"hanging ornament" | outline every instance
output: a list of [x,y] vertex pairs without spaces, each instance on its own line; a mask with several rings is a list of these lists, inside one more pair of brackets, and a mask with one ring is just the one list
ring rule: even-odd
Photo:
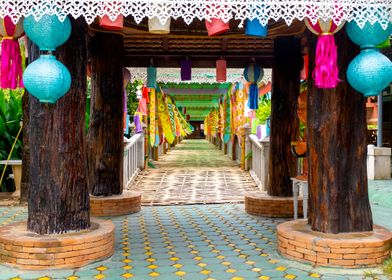
[[26,69],[23,75],[25,86],[29,93],[37,98],[41,103],[54,103],[66,93],[70,89],[71,83],[71,76],[67,68],[52,55],[41,55],[38,59],[31,63]]
[[162,24],[159,19],[158,17],[154,17],[150,19],[148,19],[148,24],[149,32],[153,34],[168,34],[170,33],[170,29],[171,19],[169,18]]
[[366,97],[379,95],[382,90],[392,82],[392,62],[385,56],[379,52],[376,46],[389,38],[392,30],[392,25],[390,24],[387,29],[384,30],[379,23],[372,24],[368,23],[361,29],[356,22],[352,21],[346,25],[347,34],[354,43],[360,45],[361,51],[359,55],[354,58],[349,65],[347,71],[347,77],[348,81],[353,88],[360,92]]
[[116,19],[113,21],[110,19],[108,15],[104,15],[101,19],[100,17],[99,23],[100,27],[104,28],[102,29],[118,31],[123,29],[124,20],[124,16],[122,15],[118,15]]
[[227,65],[226,60],[221,58],[222,59],[217,60],[216,63],[216,81],[219,82],[226,82],[227,76]]
[[154,90],[157,86],[156,80],[157,78],[157,68],[152,66],[151,66],[147,68],[147,88],[154,88]]
[[22,74],[22,59],[18,39],[22,36],[24,32],[23,28],[22,19],[15,25],[9,16],[5,16],[4,19],[0,19],[0,34],[2,38],[1,47],[1,66],[0,70],[1,76],[1,80],[0,87],[4,89],[14,89],[18,87],[23,87]]
[[313,77],[315,81],[315,85],[319,88],[335,88],[339,81],[338,75],[337,58],[337,48],[335,43],[334,34],[340,30],[343,27],[344,23],[337,25],[331,20],[325,20],[319,19],[314,25],[310,20],[306,18],[305,23],[308,29],[314,34],[318,35],[318,39],[316,49],[315,66],[313,74]]
[[[23,77],[26,89],[29,93],[39,99],[40,102],[47,103],[54,103],[66,93],[70,89],[71,83],[71,75],[66,67],[51,54],[45,54],[29,65],[25,70]],[[51,52],[67,41],[71,33],[71,23],[67,16],[62,23],[55,15],[43,15],[38,22],[31,16],[25,18],[23,23],[26,34],[40,49],[40,51],[47,51]]]
[[188,58],[186,59],[181,61],[181,81],[189,81],[191,80],[192,72],[192,62]]
[[259,19],[256,18],[252,20],[248,19],[246,21],[245,31],[245,35],[250,36],[264,37],[267,36],[268,30],[268,29],[267,25],[262,25],[259,20]]
[[246,81],[250,83],[249,89],[249,93],[248,106],[251,109],[258,109],[258,95],[259,91],[258,88],[258,82],[260,82],[263,77],[264,73],[263,69],[258,65],[254,63],[251,63],[244,71],[244,77]]
[[225,23],[223,20],[216,18],[212,18],[211,21],[206,20],[205,23],[206,28],[208,33],[208,36],[215,36],[226,32],[230,29],[229,22]]
[[27,36],[32,41],[37,45],[38,45],[41,51],[53,51],[59,46],[63,44],[67,41],[70,36],[71,32],[71,22],[67,16],[62,23],[57,16],[53,15],[43,15],[38,22],[37,22],[32,15],[24,19],[23,25]]

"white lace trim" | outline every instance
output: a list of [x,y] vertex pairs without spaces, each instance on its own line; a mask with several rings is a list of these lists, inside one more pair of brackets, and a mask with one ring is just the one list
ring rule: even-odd
[[7,15],[11,16],[15,22],[21,17],[31,15],[38,19],[44,14],[55,14],[61,19],[70,14],[75,18],[83,16],[89,24],[98,16],[108,15],[113,20],[120,14],[125,16],[132,15],[136,22],[140,23],[143,18],[158,17],[163,24],[169,18],[183,18],[188,25],[195,19],[203,19],[220,18],[226,22],[233,18],[241,21],[241,27],[245,19],[259,18],[264,25],[269,19],[278,20],[284,20],[289,26],[295,19],[302,20],[307,16],[314,22],[319,18],[325,19],[332,18],[337,25],[343,21],[356,21],[361,27],[368,21],[373,23],[378,21],[385,29],[392,20],[392,0],[0,0],[0,17]]

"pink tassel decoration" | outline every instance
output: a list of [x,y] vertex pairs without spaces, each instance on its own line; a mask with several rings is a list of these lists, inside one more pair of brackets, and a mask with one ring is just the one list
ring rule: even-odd
[[23,32],[22,21],[20,21],[16,26],[7,15],[5,18],[0,20],[0,34],[3,38],[1,45],[1,52],[2,50],[1,59],[0,73],[1,77],[0,82],[0,87],[6,89],[14,89],[18,87],[23,87],[22,74],[23,76],[22,63],[22,58],[20,53],[20,49],[18,41],[18,38],[22,36]]
[[313,33],[319,36],[318,39],[316,49],[315,65],[313,73],[313,78],[315,81],[315,85],[319,88],[335,88],[338,84],[340,80],[338,79],[339,71],[337,65],[337,49],[334,38],[333,34],[339,31],[343,26],[343,24],[337,25],[331,20],[324,21],[320,19],[314,25],[309,19],[305,19],[305,23],[308,29]]

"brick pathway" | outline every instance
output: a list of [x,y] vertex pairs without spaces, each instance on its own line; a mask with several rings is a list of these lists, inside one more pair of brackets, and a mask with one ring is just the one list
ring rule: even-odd
[[149,205],[197,204],[215,203],[226,203],[231,202],[236,203],[244,201],[244,193],[250,191],[258,191],[256,184],[247,172],[242,171],[238,166],[238,164],[230,159],[214,146],[205,140],[185,140],[167,154],[160,157],[159,161],[155,162],[157,169],[150,168],[140,174],[134,183],[128,188],[131,190],[142,192],[142,205]]

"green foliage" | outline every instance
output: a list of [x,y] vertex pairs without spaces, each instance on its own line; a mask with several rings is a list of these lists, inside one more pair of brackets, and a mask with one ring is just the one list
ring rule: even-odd
[[391,258],[387,260],[386,260],[383,265],[383,271],[387,277],[392,277],[392,258]]
[[[22,101],[23,89],[19,90],[0,90],[0,160],[6,160],[10,152],[20,128],[20,123],[22,119]],[[11,169],[8,165],[5,175],[1,184],[0,189],[2,192],[7,191],[13,191],[13,180],[7,177],[12,173]],[[22,137],[20,136],[16,143],[11,155],[11,159],[22,159]],[[0,174],[3,172],[4,166],[0,165]]]
[[142,87],[143,83],[143,81],[139,80],[135,80],[135,81],[131,83],[132,82],[128,83],[128,84],[126,88],[127,98],[127,106],[128,114],[131,116],[133,116],[136,111],[138,107],[138,101],[136,92]]
[[258,123],[262,124],[266,124],[267,120],[269,117],[271,113],[271,101],[268,95],[264,95],[260,98],[259,103],[259,107],[256,111],[256,117],[258,121]]

